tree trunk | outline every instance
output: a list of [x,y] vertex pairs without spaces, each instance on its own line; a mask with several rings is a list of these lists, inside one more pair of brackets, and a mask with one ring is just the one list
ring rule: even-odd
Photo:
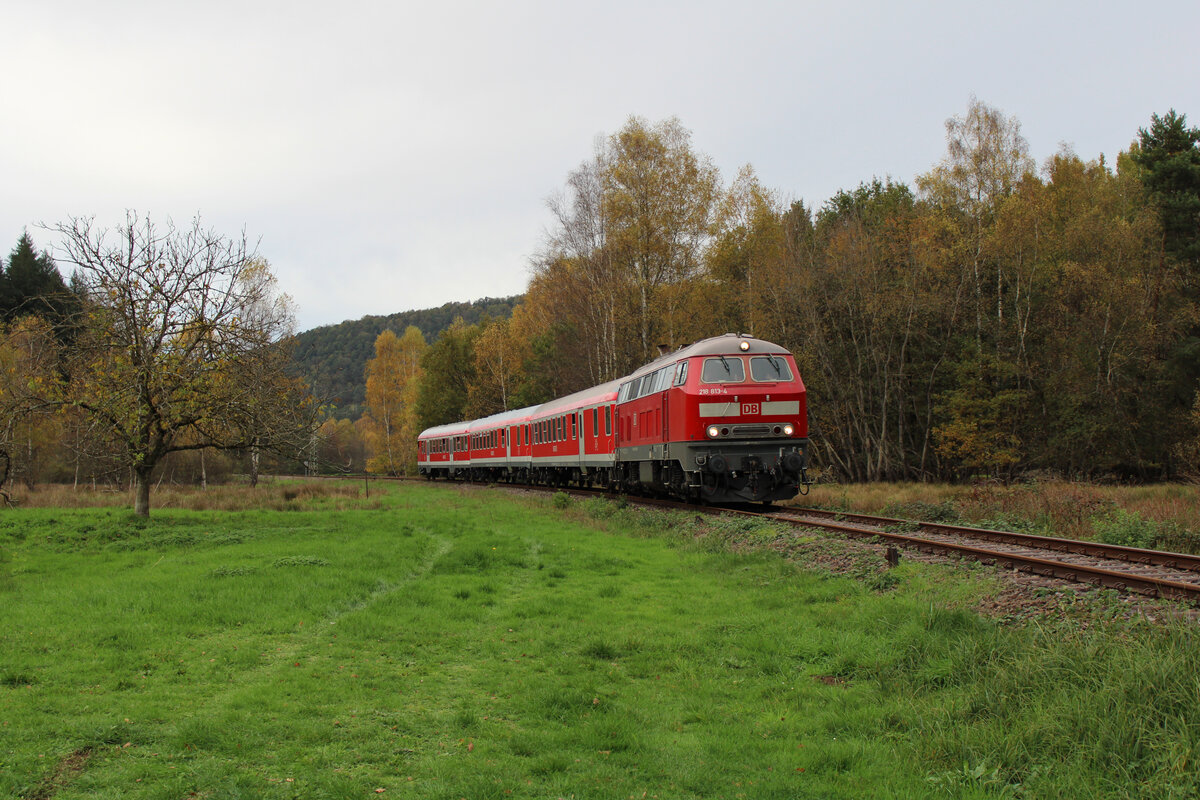
[[149,517],[150,509],[149,503],[152,468],[139,467],[135,471],[135,504],[134,511],[137,516],[144,517]]
[[251,449],[250,456],[250,470],[249,483],[251,488],[256,488],[259,476],[259,449],[256,443]]

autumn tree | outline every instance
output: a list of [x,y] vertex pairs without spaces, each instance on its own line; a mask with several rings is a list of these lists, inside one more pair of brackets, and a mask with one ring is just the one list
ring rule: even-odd
[[480,332],[479,326],[467,324],[457,317],[450,327],[443,331],[436,341],[427,348],[421,358],[422,371],[417,385],[415,406],[418,428],[422,429],[465,419],[470,389],[475,380],[475,342]]
[[375,355],[366,365],[366,387],[367,417],[370,421],[368,439],[373,454],[367,464],[368,471],[395,476],[404,473],[410,461],[415,461],[416,417],[415,401],[417,384],[421,373],[421,358],[427,346],[423,334],[414,326],[409,326],[402,337],[398,337],[390,330],[386,330],[376,338]]
[[974,301],[975,335],[977,350],[982,348],[989,332],[985,329],[990,319],[1000,326],[1004,324],[1003,298],[1006,287],[1006,272],[990,259],[985,251],[987,236],[1001,203],[1014,192],[1021,178],[1033,170],[1034,164],[1028,153],[1028,143],[1021,134],[1019,121],[972,97],[967,115],[951,117],[946,123],[947,155],[932,171],[918,178],[918,185],[926,198],[960,228],[960,237],[955,258],[969,279]]
[[635,330],[640,347],[639,362],[656,357],[655,345],[663,343],[673,347],[692,338],[686,306],[679,302],[681,294],[669,290],[699,274],[702,255],[711,233],[719,188],[719,173],[708,157],[692,149],[690,132],[674,117],[651,127],[646,121],[634,116],[611,140],[602,180],[608,245],[615,267],[622,271],[633,291],[636,305]]
[[[527,400],[537,397],[554,382],[570,391],[616,378],[657,355],[657,344],[676,346],[707,334],[710,330],[694,313],[705,303],[700,284],[704,252],[711,237],[720,190],[719,173],[708,157],[692,148],[691,133],[674,118],[655,124],[633,116],[619,132],[597,141],[593,156],[569,174],[565,190],[548,201],[556,222],[533,265],[533,277],[524,302],[531,319],[542,322],[535,335],[526,339],[533,353],[530,362],[535,371],[521,393]],[[537,372],[539,360],[559,373]],[[552,360],[548,353],[562,345],[567,346]]]
[[[592,385],[616,378],[634,358],[630,338],[623,334],[630,323],[631,286],[613,258],[613,250],[608,244],[608,214],[604,178],[610,162],[607,140],[597,140],[594,155],[568,174],[566,189],[547,201],[556,222],[541,253],[535,258],[533,274],[524,304],[529,323],[525,341],[545,336],[554,325],[564,325],[576,331],[576,347],[562,354],[585,366]],[[525,393],[535,397],[536,390]]]
[[785,257],[787,242],[783,210],[776,194],[762,185],[751,167],[742,168],[719,204],[717,235],[705,254],[706,275],[714,281],[717,289],[704,305],[717,311],[717,327],[722,330],[739,331],[778,341],[786,337],[789,324],[787,292],[795,288],[792,279],[794,274]]
[[198,218],[184,230],[129,213],[124,224],[114,230],[98,228],[90,218],[74,218],[57,226],[64,260],[77,267],[88,300],[80,335],[66,364],[67,381],[60,401],[83,410],[120,446],[123,462],[133,475],[136,514],[148,516],[152,473],[167,453],[205,448],[296,451],[311,440],[315,414],[302,385],[288,374],[289,356],[284,344],[292,330],[293,316],[289,298],[279,293],[268,265],[248,247],[245,237],[227,238],[203,227]]
[[53,400],[61,381],[58,371],[60,349],[50,326],[38,316],[27,315],[6,326],[0,322],[0,453],[1,491],[5,480],[20,480],[31,488],[39,479],[46,461],[58,455],[57,448],[61,437],[62,417],[59,406]]
[[524,361],[529,351],[527,342],[510,320],[503,319],[489,321],[475,341],[475,379],[469,390],[467,415],[471,417],[481,417],[518,407],[513,404],[521,381]]

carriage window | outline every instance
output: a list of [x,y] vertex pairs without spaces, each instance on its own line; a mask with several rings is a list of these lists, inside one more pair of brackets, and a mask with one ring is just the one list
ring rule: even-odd
[[701,383],[740,383],[745,381],[744,363],[741,358],[730,356],[729,357],[707,358],[702,365]]
[[593,437],[599,437],[599,412],[598,408],[591,409]]
[[608,436],[612,434],[612,406],[605,406],[605,435]]
[[570,418],[571,420],[571,439],[573,440],[577,437],[576,422],[576,415],[572,414]]
[[783,382],[792,380],[792,374],[786,361],[778,356],[755,356],[750,359],[751,374],[754,381],[767,382]]

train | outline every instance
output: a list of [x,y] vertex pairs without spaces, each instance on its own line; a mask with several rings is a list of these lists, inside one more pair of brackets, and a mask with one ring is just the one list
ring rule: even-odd
[[731,333],[708,338],[660,355],[627,376],[538,405],[430,428],[418,436],[418,472],[427,478],[554,486],[600,487],[622,492],[675,497],[686,501],[719,504],[780,501],[807,491],[809,455],[806,390],[792,354],[781,346],[743,334]]

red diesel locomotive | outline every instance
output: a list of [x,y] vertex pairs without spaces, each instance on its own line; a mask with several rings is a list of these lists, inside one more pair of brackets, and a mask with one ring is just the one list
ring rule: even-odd
[[664,355],[626,377],[539,405],[428,429],[418,439],[418,470],[424,476],[557,485],[601,486],[627,491],[639,491],[717,503],[789,499],[809,484],[806,391],[791,354],[777,345],[737,333],[706,339]]

